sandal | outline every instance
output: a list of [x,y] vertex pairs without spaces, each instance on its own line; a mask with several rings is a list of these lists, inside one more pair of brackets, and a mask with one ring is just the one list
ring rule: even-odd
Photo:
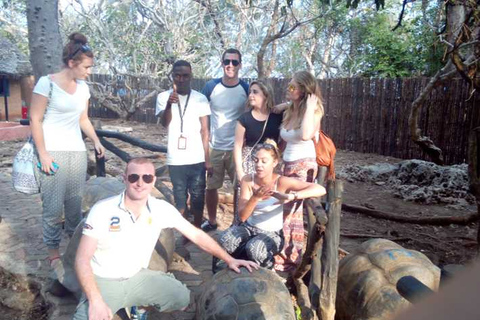
[[53,258],[48,257],[46,258],[50,261],[49,262],[50,267],[52,267],[52,266],[54,262],[54,261],[62,259],[61,258],[61,256],[57,256]]
[[61,283],[63,283],[65,275],[65,272],[61,258],[61,256],[59,256],[52,258],[47,258],[50,262],[50,267],[51,269],[50,276],[53,280],[57,280]]

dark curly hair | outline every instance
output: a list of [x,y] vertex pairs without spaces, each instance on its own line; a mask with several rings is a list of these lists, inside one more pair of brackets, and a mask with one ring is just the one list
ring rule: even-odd
[[74,32],[68,37],[69,41],[64,47],[62,56],[62,60],[65,66],[68,66],[68,61],[73,60],[79,63],[85,56],[90,58],[94,57],[93,53],[90,48],[87,44],[87,40],[86,36],[78,32]]

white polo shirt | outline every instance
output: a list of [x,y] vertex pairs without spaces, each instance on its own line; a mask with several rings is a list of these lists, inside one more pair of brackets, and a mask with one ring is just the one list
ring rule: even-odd
[[133,213],[129,212],[124,203],[124,193],[102,200],[93,206],[88,216],[82,233],[98,240],[97,248],[91,260],[91,266],[94,274],[99,277],[116,279],[123,278],[130,278],[143,268],[147,268],[153,251],[162,229],[167,228],[174,228],[181,224],[188,223],[174,207],[165,201],[149,196],[146,208],[136,221]]

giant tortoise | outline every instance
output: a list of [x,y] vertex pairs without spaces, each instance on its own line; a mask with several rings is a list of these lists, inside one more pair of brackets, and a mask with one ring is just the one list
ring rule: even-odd
[[196,319],[201,320],[218,320],[222,319],[243,320],[290,320],[295,319],[295,315],[293,306],[289,292],[283,283],[280,277],[270,270],[263,268],[250,272],[244,268],[241,268],[241,273],[236,273],[229,269],[225,269],[215,274],[211,280],[204,285],[204,290],[197,301]]
[[[82,205],[83,210],[87,214],[90,209],[96,202],[111,196],[121,193],[125,188],[124,184],[118,180],[113,178],[97,177],[87,181],[85,194]],[[77,226],[74,234],[71,239],[62,258],[65,274],[59,276],[58,281],[69,291],[77,295],[81,295],[81,289],[75,274],[74,267],[74,262],[77,248],[80,240],[85,219]],[[164,229],[162,231],[150,261],[149,268],[155,270],[166,272],[173,258],[173,254],[175,246],[175,238],[172,229]],[[53,294],[60,295],[66,294],[58,284],[57,282],[52,287]]]
[[342,259],[339,266],[336,304],[337,320],[385,320],[390,318],[396,313],[409,305],[408,301],[401,297],[396,288],[397,281],[404,276],[413,276],[433,290],[437,290],[440,282],[440,269],[434,265],[424,254],[414,250],[408,250],[391,241],[383,239],[372,239],[361,244],[358,250]]

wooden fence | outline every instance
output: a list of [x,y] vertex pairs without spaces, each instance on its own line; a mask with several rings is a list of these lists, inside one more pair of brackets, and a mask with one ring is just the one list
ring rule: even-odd
[[[408,120],[411,104],[428,82],[430,78],[381,79],[347,78],[319,80],[322,90],[325,109],[325,116],[322,122],[322,127],[326,133],[330,135],[339,149],[349,150],[366,153],[373,153],[407,159],[429,159],[410,139]],[[474,128],[480,126],[480,97],[478,93],[469,98],[468,87],[462,79],[453,79],[443,86],[436,87],[427,100],[420,115],[420,126],[424,134],[430,137],[443,151],[446,165],[467,162],[468,140],[469,132]],[[131,87],[133,82],[140,95],[145,95],[155,88],[168,88],[171,84],[166,80],[145,79],[128,79]],[[133,115],[132,120],[150,123],[157,123],[154,113],[156,100],[153,100]],[[290,79],[270,79],[274,91],[277,104],[285,99],[285,89]],[[90,116],[104,118],[115,118],[116,114],[104,108],[97,107],[94,100],[90,109]],[[194,89],[201,91],[207,79],[196,79],[191,83]],[[108,82],[109,76],[95,75],[92,80],[104,83]],[[112,92],[117,94],[122,88],[112,87]]]

